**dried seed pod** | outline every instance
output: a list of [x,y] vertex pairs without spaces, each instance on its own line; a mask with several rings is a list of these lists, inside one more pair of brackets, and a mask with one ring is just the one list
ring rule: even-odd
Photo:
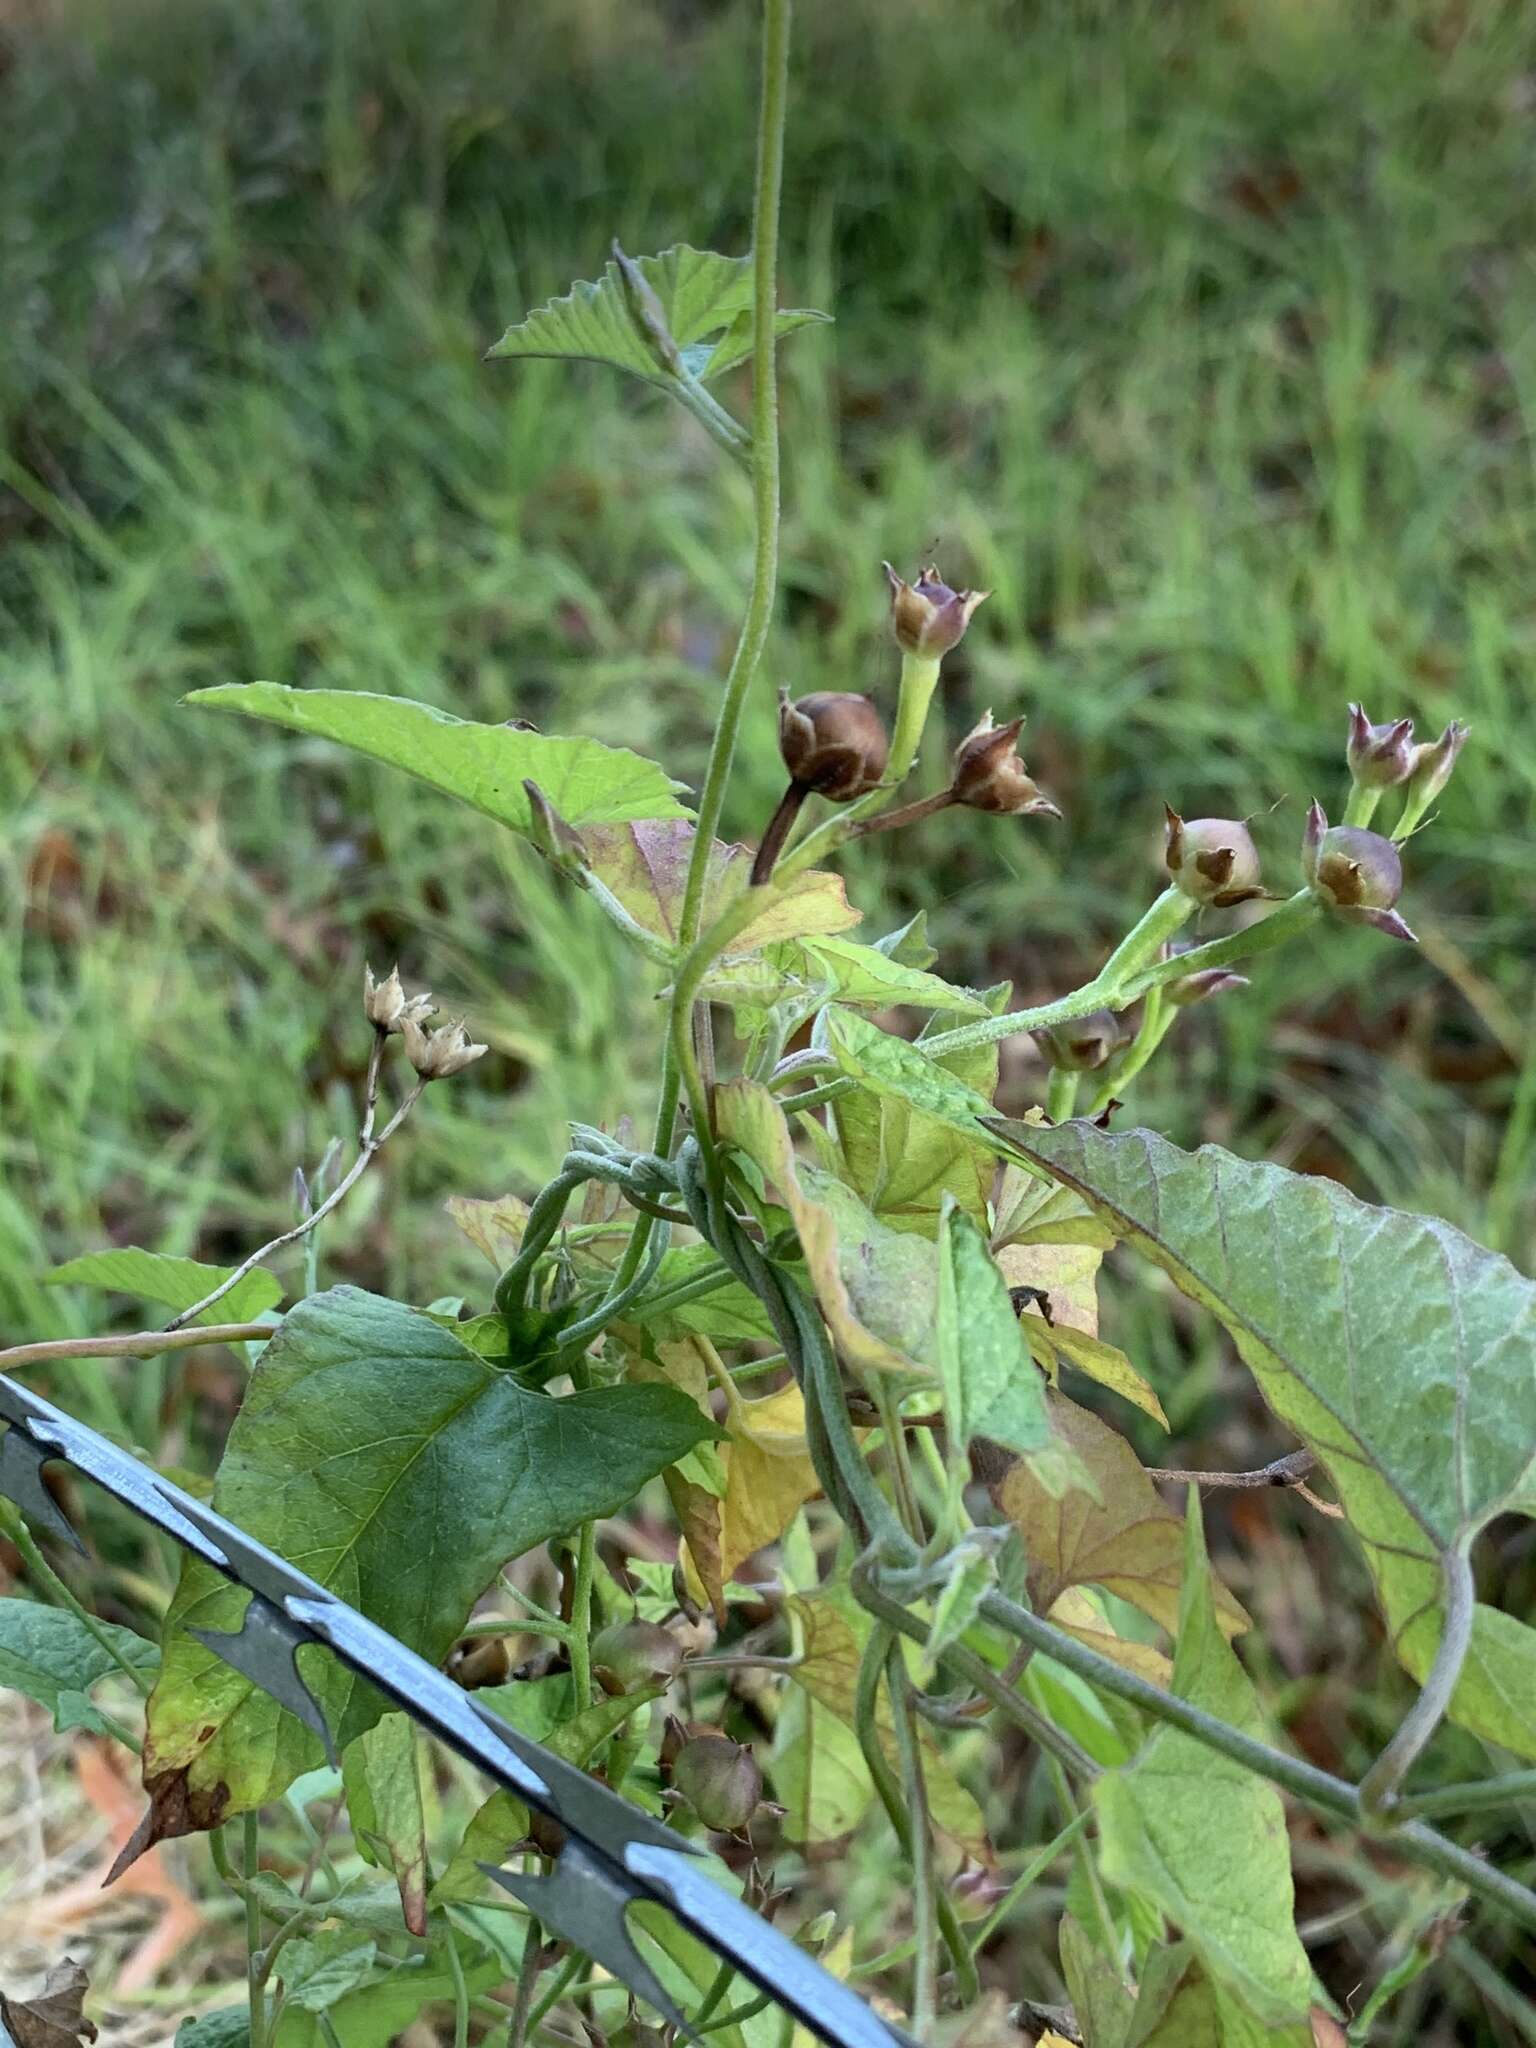
[[1376,789],[1390,788],[1404,781],[1411,771],[1418,751],[1413,744],[1413,721],[1409,717],[1382,724],[1371,724],[1360,704],[1350,704],[1350,726],[1346,755],[1352,782],[1358,787]]
[[1303,842],[1302,857],[1305,876],[1329,910],[1346,921],[1367,924],[1389,936],[1414,942],[1414,934],[1395,909],[1403,883],[1401,860],[1394,842],[1365,828],[1343,825],[1330,827],[1321,806],[1314,801],[1309,810]]
[[637,1619],[603,1628],[592,1639],[590,1650],[593,1673],[606,1693],[617,1695],[671,1684],[682,1664],[682,1649],[673,1633],[658,1624]]
[[886,770],[890,744],[881,716],[868,696],[849,692],[816,692],[792,702],[784,692],[780,699],[780,751],[793,782],[836,803],[850,802],[877,787]]
[[462,1071],[487,1052],[488,1045],[469,1041],[462,1017],[426,1033],[415,1018],[407,1013],[399,1020],[408,1058],[423,1081],[448,1078]]
[[1198,904],[1225,908],[1263,895],[1258,852],[1246,825],[1238,820],[1204,818],[1187,822],[1165,805],[1166,821],[1165,847],[1167,871],[1179,890]]
[[883,564],[890,589],[892,624],[896,640],[905,653],[924,659],[938,660],[961,640],[976,609],[991,593],[983,591],[956,591],[944,583],[935,566],[924,567],[915,584],[908,584],[888,562]]
[[951,791],[960,804],[995,814],[1061,817],[1059,807],[1033,782],[1015,746],[1024,721],[1021,717],[1000,726],[994,726],[990,710],[955,751]]
[[1124,1042],[1121,1020],[1115,1013],[1102,1008],[1083,1017],[1033,1031],[1032,1035],[1049,1065],[1054,1069],[1071,1072],[1092,1071],[1106,1064]]
[[402,1032],[407,1020],[418,1025],[433,1013],[435,1005],[430,994],[423,992],[414,996],[407,996],[400,979],[397,965],[383,981],[376,981],[370,966],[365,965],[364,984],[364,1014],[381,1035]]
[[465,1690],[498,1685],[507,1681],[512,1670],[507,1638],[496,1636],[465,1638],[451,1651],[445,1667],[449,1676]]
[[678,1749],[671,1766],[672,1788],[686,1799],[705,1826],[721,1833],[736,1833],[745,1827],[762,1801],[763,1776],[751,1750],[716,1732],[693,1737]]

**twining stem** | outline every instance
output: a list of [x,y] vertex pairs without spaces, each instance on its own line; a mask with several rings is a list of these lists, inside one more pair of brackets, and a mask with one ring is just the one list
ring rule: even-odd
[[1461,1548],[1446,1552],[1441,1560],[1446,1596],[1443,1631],[1434,1661],[1417,1698],[1389,1742],[1360,1783],[1359,1796],[1363,1812],[1370,1820],[1389,1816],[1394,1809],[1403,1780],[1441,1722],[1453,1696],[1470,1644],[1475,1611],[1475,1587],[1469,1558]]
[[911,1688],[896,1640],[888,1635],[889,1649],[886,1661],[886,1681],[892,1704],[905,1807],[911,1822],[914,1932],[916,1941],[912,2012],[918,2039],[927,2039],[937,2016],[937,1915],[938,1879],[935,1867],[932,1821],[911,1699]]
[[324,1201],[294,1226],[262,1245],[201,1299],[178,1313],[166,1326],[167,1331],[177,1331],[228,1293],[241,1279],[277,1251],[311,1233],[335,1209],[356,1184],[386,1142],[398,1130],[424,1091],[427,1082],[418,1078],[383,1129],[375,1135],[373,1127],[378,1051],[383,1038],[376,1033],[374,1060],[370,1065],[370,1081],[358,1156],[348,1172]]
[[[142,1697],[147,1698],[152,1690],[150,1678],[130,1661],[103,1624],[83,1605],[60,1575],[48,1564],[22,1516],[11,1509],[9,1503],[0,1503],[0,1525],[21,1556],[30,1576],[49,1593],[54,1602],[71,1613],[111,1661],[131,1682]],[[120,1732],[131,1748],[139,1746],[126,1731]]]
[[[523,2048],[529,2032],[533,1997],[543,1955],[543,1930],[538,1918],[530,1916],[517,1978],[517,1988],[507,2034],[507,2048]],[[573,1955],[568,1961],[567,1970],[552,1988],[555,1996],[548,1999],[541,2009],[540,2016],[566,1988],[580,1961],[579,1955]]]
[[1499,1775],[1478,1783],[1457,1784],[1403,1797],[1395,1810],[1405,1816],[1424,1820],[1507,1808],[1518,1801],[1536,1799],[1536,1768]]
[[1090,1118],[1097,1117],[1146,1066],[1160,1047],[1178,1014],[1177,1007],[1167,1004],[1161,988],[1154,987],[1148,992],[1141,1021],[1131,1045],[1091,1098],[1084,1114]]
[[1074,1843],[1086,1829],[1091,1816],[1087,1808],[1076,1811],[1056,1836],[1032,1857],[1011,1883],[1008,1890],[992,1909],[971,1938],[972,1954],[979,1955],[1019,1902],[1063,1852]]
[[449,1921],[445,1949],[454,1995],[454,2023],[453,2048],[469,2048],[470,1997],[452,1926]]

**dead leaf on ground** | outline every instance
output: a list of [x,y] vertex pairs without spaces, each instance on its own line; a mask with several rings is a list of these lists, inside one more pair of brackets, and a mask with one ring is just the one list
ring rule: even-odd
[[94,2043],[98,2038],[98,2028],[83,2016],[83,1999],[89,1983],[84,1969],[67,1957],[47,1973],[43,1992],[35,1999],[11,2001],[0,1991],[0,2021],[11,2033],[16,2048],[78,2048],[81,2043]]

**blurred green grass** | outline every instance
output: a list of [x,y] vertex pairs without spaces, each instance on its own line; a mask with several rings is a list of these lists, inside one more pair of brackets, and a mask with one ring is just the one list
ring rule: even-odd
[[[294,738],[177,708],[188,688],[252,676],[408,693],[475,715],[610,736],[696,776],[747,575],[746,488],[686,418],[599,370],[482,363],[501,326],[624,246],[745,245],[754,59],[750,8],[532,0],[56,4],[3,25],[0,394],[0,1319],[19,1336],[47,1336],[101,1309],[37,1286],[50,1262],[109,1239],[228,1257],[289,1219],[291,1171],[349,1132],[365,1047],[356,1008],[363,957],[431,984],[506,1055],[434,1096],[332,1232],[330,1268],[419,1299],[474,1276],[435,1198],[525,1187],[557,1157],[565,1117],[645,1116],[656,1036],[654,994],[597,919],[518,847],[413,785]],[[784,599],[726,822],[751,837],[777,794],[771,686],[894,689],[878,562],[926,555],[996,592],[945,678],[948,739],[986,708],[1029,711],[1029,762],[1068,812],[1063,829],[941,818],[893,855],[872,847],[849,864],[873,929],[929,902],[945,971],[1042,995],[1071,984],[1154,886],[1159,806],[1254,815],[1273,883],[1290,886],[1306,800],[1342,801],[1344,704],[1475,727],[1436,827],[1414,849],[1405,906],[1425,952],[1338,930],[1260,970],[1250,994],[1196,1015],[1134,1104],[1145,1120],[1341,1173],[1364,1194],[1439,1211],[1530,1263],[1535,1232],[1530,884],[1536,299],[1528,207],[1536,158],[1527,16],[1488,5],[857,4],[801,11],[790,144],[784,297],[838,317],[787,346]],[[1189,1341],[1148,1318],[1148,1349]]]

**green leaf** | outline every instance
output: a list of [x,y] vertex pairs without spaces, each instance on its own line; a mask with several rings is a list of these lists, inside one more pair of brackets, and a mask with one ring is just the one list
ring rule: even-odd
[[[0,1598],[0,1687],[10,1687],[50,1709],[58,1729],[84,1724],[102,1730],[99,1718],[82,1716],[78,1702],[99,1680],[120,1668],[73,1613],[23,1598]],[[158,1646],[128,1629],[107,1622],[98,1625],[135,1668],[149,1675],[155,1671],[160,1657]]]
[[[750,257],[733,258],[679,244],[660,254],[636,259],[637,267],[658,300],[665,323],[691,375],[707,381],[745,360],[752,350],[752,281]],[[665,388],[672,380],[632,318],[618,265],[610,260],[598,282],[582,281],[512,326],[488,352],[489,358],[560,358],[605,362]],[[830,316],[810,309],[785,309],[776,314],[776,331],[782,336],[807,325],[827,323]]]
[[[452,2005],[455,1981],[446,1963],[420,1956],[345,1994],[326,2013],[335,2037],[349,2048],[390,2048],[428,2005]],[[293,2006],[286,2009],[273,2038],[273,2048],[328,2048],[318,2014]],[[472,1995],[497,1988],[504,1976],[503,1964],[480,1953],[466,1957],[462,1965],[466,1986]]]
[[427,1934],[426,1885],[428,1851],[416,1728],[408,1714],[392,1711],[349,1746],[342,1758],[342,1775],[349,1817],[360,1853],[371,1863],[383,1863],[395,1873],[405,1925],[417,1937]]
[[[623,1322],[645,1329],[660,1343],[674,1342],[697,1333],[717,1341],[740,1342],[773,1337],[773,1326],[762,1304],[743,1284],[725,1271],[713,1250],[705,1244],[672,1247],[663,1257],[651,1287],[624,1311]],[[667,1297],[672,1290],[711,1272],[719,1272],[720,1285],[689,1300],[669,1304]]]
[[1014,1148],[1009,1141],[990,1132],[983,1120],[992,1121],[991,1103],[944,1064],[924,1053],[918,1045],[882,1031],[852,1010],[831,1010],[826,1017],[825,1041],[844,1072],[875,1093],[901,1101],[956,1131],[989,1152],[1002,1156]]
[[[1108,1881],[1150,1899],[1185,1935],[1212,1978],[1269,2028],[1304,2022],[1310,2003],[1311,1970],[1294,1926],[1294,1893],[1283,1802],[1275,1787],[1190,1734],[1165,1726],[1153,1734],[1131,1766],[1098,1779],[1091,1792],[1099,1820],[1101,1866]],[[1174,1692],[1230,1725],[1265,1740],[1269,1732],[1250,1682],[1218,1623],[1197,1497],[1192,1492],[1186,1524],[1183,1584],[1173,1678]]]
[[975,1017],[990,1014],[984,1000],[972,991],[956,987],[941,978],[890,958],[876,946],[837,936],[810,937],[786,941],[771,947],[747,970],[734,945],[706,978],[702,993],[728,1005],[764,1009],[791,993],[852,1005],[884,1009],[896,1004]]
[[178,2027],[173,2048],[249,2048],[249,2008],[243,2005],[225,2007],[199,2017],[183,2020]]
[[1089,1938],[1078,1921],[1069,1914],[1062,1919],[1058,1931],[1060,1958],[1075,2016],[1084,2038],[1094,2048],[1125,2048],[1135,2003],[1120,1972]]
[[[81,1255],[53,1269],[44,1280],[48,1285],[82,1285],[133,1295],[179,1312],[205,1296],[229,1277],[234,1268],[203,1264],[191,1259],[127,1247]],[[216,1303],[193,1319],[199,1325],[253,1321],[282,1300],[283,1287],[269,1272],[256,1268]]]
[[519,833],[530,835],[531,811],[523,781],[531,779],[572,827],[684,815],[674,793],[679,787],[654,762],[591,738],[565,738],[463,720],[427,704],[373,693],[299,688],[261,681],[243,685],[220,685],[191,692],[184,702],[236,711],[340,744],[405,772]]
[[928,1635],[922,1651],[920,1675],[923,1685],[930,1685],[943,1651],[962,1638],[975,1620],[981,1599],[996,1586],[997,1573],[994,1547],[973,1538],[958,1545],[951,1554],[948,1573],[933,1600]]
[[[1496,1514],[1536,1512],[1536,1286],[1509,1264],[1440,1220],[1367,1205],[1332,1181],[1238,1159],[1214,1146],[1189,1154],[1144,1131],[1111,1137],[1078,1120],[1048,1132],[998,1123],[997,1130],[1087,1200],[1104,1221],[1222,1321],[1275,1413],[1317,1454],[1365,1551],[1401,1660],[1415,1677],[1426,1674],[1442,1629],[1440,1556],[1463,1546]],[[1527,1757],[1536,1756],[1536,1630],[1479,1604],[1470,1652],[1449,1710],[1452,1720]]]
[[353,1930],[339,1929],[291,1939],[280,1951],[280,1966],[276,1973],[281,1978],[288,2002],[310,2013],[326,2010],[364,1982],[371,1973],[377,1953],[375,1941]]
[[715,1094],[720,1138],[740,1148],[778,1190],[794,1221],[816,1296],[840,1350],[850,1361],[866,1369],[910,1372],[928,1365],[931,1354],[936,1277],[933,1247],[881,1224],[850,1189],[827,1172],[796,1160],[784,1113],[772,1095],[757,1082],[739,1081],[722,1085]]
[[1042,1448],[1053,1435],[1045,1404],[1045,1383],[1026,1347],[1006,1283],[975,1224],[951,1203],[943,1213],[939,1235],[939,1276],[935,1346],[951,1443],[963,1447],[982,1435],[1024,1455]]
[[[931,1116],[904,1095],[861,1087],[831,1105],[832,1122],[850,1181],[870,1207],[896,1227],[933,1235],[944,1198],[950,1196],[980,1225],[987,1223],[989,1197],[996,1170],[991,1140],[970,1121],[962,1131],[952,1120]],[[937,1063],[941,1072],[975,1093],[989,1097],[996,1088],[999,1049],[993,1044],[949,1055]],[[830,1011],[818,1037],[830,1045],[830,1024],[842,1012]]]
[[[482,1360],[428,1315],[352,1288],[339,1288],[301,1301],[262,1355],[229,1438],[213,1496],[217,1509],[434,1662],[441,1663],[483,1589],[505,1561],[586,1521],[624,1508],[645,1482],[715,1430],[696,1405],[670,1387],[616,1385],[553,1400]],[[315,1736],[187,1632],[193,1627],[227,1631],[238,1624],[248,1597],[201,1563],[188,1560],[166,1620],[164,1665],[150,1705],[144,1768],[152,1803],[148,1840],[201,1828],[270,1800],[320,1758]],[[320,1651],[303,1650],[300,1661],[342,1750],[380,1718],[382,1697]]]
[[815,1697],[795,1686],[785,1692],[774,1733],[771,1769],[774,1794],[786,1809],[780,1826],[786,1839],[800,1846],[836,1841],[852,1832],[862,1820],[873,1797],[873,1787],[856,1734],[851,1726]]
[[1274,2027],[1267,2026],[1206,1975],[1189,1943],[1158,1946],[1150,1951],[1142,1971],[1141,1989],[1132,2013],[1125,2048],[1317,2048],[1318,2038],[1308,2022],[1293,2020]]
[[[526,1805],[506,1790],[492,1793],[469,1821],[464,1837],[432,1891],[433,1906],[473,1901],[495,1888],[479,1866],[483,1863],[499,1864],[528,1831],[530,1815]],[[552,1728],[545,1724],[534,1737],[569,1763],[583,1767],[602,1744],[634,1715],[666,1691],[665,1684],[623,1695],[605,1697],[574,1718]],[[515,1685],[479,1691],[476,1698],[528,1734],[533,1730],[523,1725],[521,1689]],[[534,1716],[538,1719],[541,1703],[534,1703]]]

